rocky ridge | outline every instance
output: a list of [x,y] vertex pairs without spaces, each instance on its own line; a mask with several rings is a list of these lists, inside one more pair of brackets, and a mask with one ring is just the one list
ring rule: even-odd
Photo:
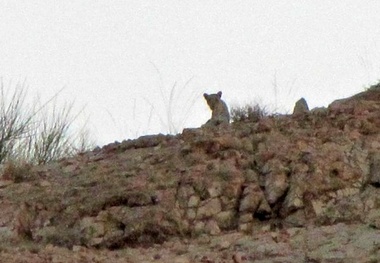
[[213,128],[186,129],[179,135],[164,135],[144,136],[139,139],[113,143],[79,155],[38,167],[8,165],[4,169],[0,183],[0,218],[1,262],[67,262],[132,262],[375,262],[380,258],[380,86],[373,86],[368,90],[347,99],[335,101],[327,108],[308,110],[307,105],[292,115],[275,115],[263,118],[257,122],[238,122]]

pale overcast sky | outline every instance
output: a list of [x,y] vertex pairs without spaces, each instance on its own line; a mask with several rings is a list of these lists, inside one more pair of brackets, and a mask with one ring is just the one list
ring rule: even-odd
[[[167,133],[169,128],[167,122],[167,108],[171,107],[172,121],[179,132],[185,127],[197,127],[208,120],[211,114],[202,96],[203,92],[212,93],[221,90],[228,105],[241,105],[251,102],[258,102],[280,112],[291,112],[296,100],[304,96],[310,108],[328,105],[331,101],[363,91],[365,87],[380,79],[380,0],[299,0],[289,1],[267,0],[221,0],[217,1],[199,0],[105,1],[95,0],[1,0],[0,6],[0,75],[4,82],[26,80],[31,94],[41,93],[47,98],[65,86],[61,98],[70,101],[74,100],[78,109],[85,106],[86,116],[90,116],[89,128],[99,144],[136,137],[144,134]],[[172,103],[168,103],[173,83],[177,83]]]

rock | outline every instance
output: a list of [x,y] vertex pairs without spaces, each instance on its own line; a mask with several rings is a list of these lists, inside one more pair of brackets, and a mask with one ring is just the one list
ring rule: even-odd
[[209,188],[207,190],[211,198],[219,197],[222,193],[222,186],[220,182],[213,182]]
[[194,228],[194,232],[197,234],[204,233],[205,231],[205,223],[203,221],[199,221],[195,224]]
[[192,261],[189,257],[185,256],[178,256],[173,259],[173,263],[191,263]]
[[186,140],[190,140],[204,135],[204,130],[199,128],[184,128],[182,132],[181,137]]
[[206,223],[205,228],[206,233],[208,233],[213,236],[217,235],[221,233],[221,231],[216,221],[214,220],[210,220]]
[[245,178],[247,183],[254,183],[258,184],[259,182],[259,176],[257,172],[251,169],[247,169],[245,172]]
[[[172,136],[160,135],[113,143],[92,152],[81,154],[39,167],[14,167],[3,172],[3,179],[13,179],[8,181],[0,180],[0,240],[4,241],[1,247],[1,260],[5,262],[151,262],[164,263],[182,259],[186,262],[212,261],[217,262],[230,262],[235,253],[234,261],[282,262],[377,262],[379,258],[380,222],[380,90],[337,102],[319,113],[315,110],[305,118],[294,118],[288,115],[263,116],[257,121],[234,122],[227,128],[184,130],[183,134]],[[247,259],[238,256],[238,250],[247,255]],[[303,104],[302,114],[308,112]]]
[[285,217],[290,213],[296,211],[296,210],[304,208],[305,205],[303,200],[303,196],[306,190],[305,179],[307,178],[307,174],[303,173],[299,173],[297,174],[293,174],[290,181],[290,185],[289,190],[285,198],[281,213],[283,217]]
[[223,211],[217,214],[215,218],[217,222],[219,227],[222,229],[231,229],[234,227],[235,223],[235,211],[233,210],[229,210],[227,211]]
[[355,188],[354,188],[348,187],[350,188],[339,189],[336,193],[338,199],[339,199],[350,196],[354,195],[359,194],[360,190],[361,189]]
[[51,183],[49,181],[45,180],[44,180],[40,182],[40,185],[43,187],[50,187],[51,185]]
[[380,153],[378,152],[374,153],[370,156],[370,164],[369,179],[369,183],[374,185],[380,187]]
[[113,228],[108,229],[106,233],[103,238],[102,245],[106,247],[113,247],[116,245],[120,244],[120,242],[122,242],[124,238],[124,231],[113,227]]
[[325,107],[315,107],[317,108],[313,108],[311,111],[311,112],[313,115],[322,116],[326,116],[328,112],[328,109]]
[[285,226],[286,225],[292,227],[302,227],[306,225],[307,221],[307,219],[303,210],[298,210],[294,212],[293,212],[286,216],[286,217],[283,222]]
[[231,242],[226,240],[224,240],[220,241],[217,245],[217,248],[219,248],[219,250],[225,250],[231,247]]
[[200,200],[199,196],[193,195],[192,195],[189,200],[189,202],[187,206],[188,207],[192,208],[197,207],[198,207],[198,206],[200,202]]
[[239,182],[234,182],[228,182],[228,184],[226,184],[223,190],[223,196],[221,197],[224,197],[229,200],[238,198],[241,193],[241,188],[242,182],[238,181]]
[[35,206],[27,202],[23,202],[20,207],[16,216],[15,224],[16,232],[19,237],[23,237],[27,236],[31,237],[32,235],[32,231],[36,217],[37,216]]
[[257,132],[263,133],[266,132],[270,132],[273,126],[273,125],[272,121],[266,118],[263,118],[259,120],[257,124]]
[[14,233],[13,230],[8,227],[0,227],[0,241],[1,239],[4,243],[5,240],[5,242],[12,241],[10,240],[14,237]]
[[82,246],[76,245],[75,244],[72,248],[72,251],[75,252],[85,252],[86,250],[86,248]]
[[366,220],[369,225],[370,226],[376,229],[379,229],[380,231],[380,210],[376,210],[378,209],[374,210],[371,210],[369,214],[367,216],[367,220]]
[[[193,187],[188,185],[184,185],[184,186],[179,187],[177,194],[177,199],[181,208],[185,208],[188,207],[189,201],[192,196],[195,196],[195,192]],[[195,201],[195,200],[196,199],[192,200]]]
[[304,228],[296,227],[293,227],[286,229],[286,231],[288,234],[290,238],[292,238],[299,234],[302,230]]
[[201,260],[199,261],[202,263],[214,263],[216,262],[207,256],[202,256]]
[[88,245],[94,247],[100,245],[104,242],[104,238],[100,237],[96,237],[98,238],[91,238],[88,243]]
[[0,189],[3,188],[4,188],[14,183],[14,181],[12,180],[0,180]]
[[105,232],[105,227],[103,223],[101,222],[96,222],[94,217],[86,217],[82,219],[80,223],[80,229],[86,238],[89,240],[103,236],[104,236]]
[[322,201],[318,200],[313,200],[312,203],[312,205],[315,215],[318,216],[322,214],[324,210],[324,205]]
[[120,142],[116,141],[113,143],[111,143],[102,147],[102,152],[108,154],[116,152],[119,148],[120,146]]
[[265,196],[269,204],[273,204],[276,203],[279,198],[282,197],[288,188],[289,184],[288,186],[287,176],[281,163],[277,160],[271,160],[267,163],[269,172],[265,177]]
[[253,145],[250,139],[248,138],[243,138],[241,141],[242,145],[242,149],[247,152],[251,154],[254,153]]
[[242,141],[235,137],[232,137],[228,135],[226,135],[215,139],[215,144],[216,142],[219,146],[220,144],[220,149],[236,149],[238,150],[243,148],[243,144]]
[[164,141],[166,137],[165,135],[161,134],[157,135],[148,135],[142,136],[135,140],[134,143],[134,147],[137,148],[143,148],[154,147],[158,145]]
[[233,254],[232,258],[234,263],[242,263],[247,260],[247,257],[241,252],[237,252]]
[[72,165],[65,166],[63,169],[64,173],[70,174],[74,174],[73,173],[78,171],[80,169],[79,164],[70,164]]
[[305,99],[303,97],[296,102],[293,112],[293,115],[296,116],[303,115],[308,112],[309,112],[309,108]]
[[252,223],[241,223],[243,224],[239,224],[238,229],[241,232],[246,233],[250,234],[249,233],[252,229]]
[[272,212],[271,208],[269,204],[265,198],[263,198],[255,214],[256,216],[257,217],[262,220],[270,218]]
[[197,215],[197,219],[205,219],[215,215],[219,213],[222,209],[220,200],[216,198],[209,200],[201,205],[198,209]]
[[147,193],[141,192],[130,192],[132,193],[127,193],[124,198],[127,200],[126,205],[130,206],[128,207],[132,207],[143,206],[152,205],[155,199],[154,200],[155,197],[154,196]]
[[264,194],[259,186],[255,184],[252,184],[245,188],[243,192],[243,196],[240,202],[239,208],[239,212],[248,212],[255,213],[257,209],[260,204],[262,199],[264,198]]
[[195,209],[187,209],[186,213],[187,219],[190,219],[188,220],[193,221],[195,219],[196,219],[197,214]]
[[239,217],[239,224],[249,223],[253,221],[253,213],[244,213],[246,214],[241,214]]
[[346,105],[350,102],[349,101],[348,99],[340,99],[333,101],[328,107],[329,111],[335,113],[335,114],[339,113],[348,112],[349,109],[351,108],[350,105]]

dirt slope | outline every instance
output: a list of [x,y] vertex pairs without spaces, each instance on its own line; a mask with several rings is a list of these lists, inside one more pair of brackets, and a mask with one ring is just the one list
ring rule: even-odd
[[304,114],[265,117],[257,122],[241,122],[214,128],[185,129],[182,134],[174,136],[155,135],[108,145],[72,158],[37,167],[7,165],[4,170],[0,184],[0,232],[1,248],[0,262],[257,262],[378,262],[380,257],[380,87],[375,86],[367,91],[347,99],[335,101],[326,109],[316,109]]

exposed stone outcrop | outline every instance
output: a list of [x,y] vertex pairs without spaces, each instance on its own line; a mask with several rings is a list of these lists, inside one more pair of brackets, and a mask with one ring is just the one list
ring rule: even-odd
[[[145,136],[135,140],[116,142],[72,158],[37,167],[27,167],[26,174],[13,181],[11,171],[5,171],[0,185],[1,207],[0,224],[0,237],[13,242],[27,240],[40,244],[72,248],[80,246],[112,249],[136,246],[149,246],[153,244],[164,244],[172,238],[199,238],[207,243],[210,238],[232,232],[247,235],[261,233],[262,241],[246,241],[255,245],[255,252],[240,254],[236,251],[228,258],[237,261],[244,259],[257,260],[265,258],[265,251],[272,251],[270,256],[280,262],[281,251],[294,251],[295,255],[287,254],[288,259],[294,257],[298,262],[339,259],[339,255],[332,250],[322,256],[315,251],[323,251],[331,234],[339,232],[338,228],[371,241],[380,236],[380,91],[375,87],[364,93],[335,103],[317,113],[312,111],[303,118],[294,118],[290,116],[271,116],[254,123],[233,123],[227,127],[185,129],[182,134],[174,136]],[[335,243],[344,242],[350,250],[342,254],[344,258],[363,259],[355,252],[367,242],[360,243],[339,236]],[[349,225],[360,225],[363,230],[361,234],[350,229]],[[313,240],[318,235],[327,238]],[[250,258],[254,254],[259,258]]]
[[307,103],[305,99],[304,98],[300,98],[296,103],[293,110],[293,114],[294,116],[298,116],[303,115],[309,112],[309,108]]
[[374,152],[370,157],[369,179],[369,183],[370,183],[376,186],[380,186],[380,152]]

